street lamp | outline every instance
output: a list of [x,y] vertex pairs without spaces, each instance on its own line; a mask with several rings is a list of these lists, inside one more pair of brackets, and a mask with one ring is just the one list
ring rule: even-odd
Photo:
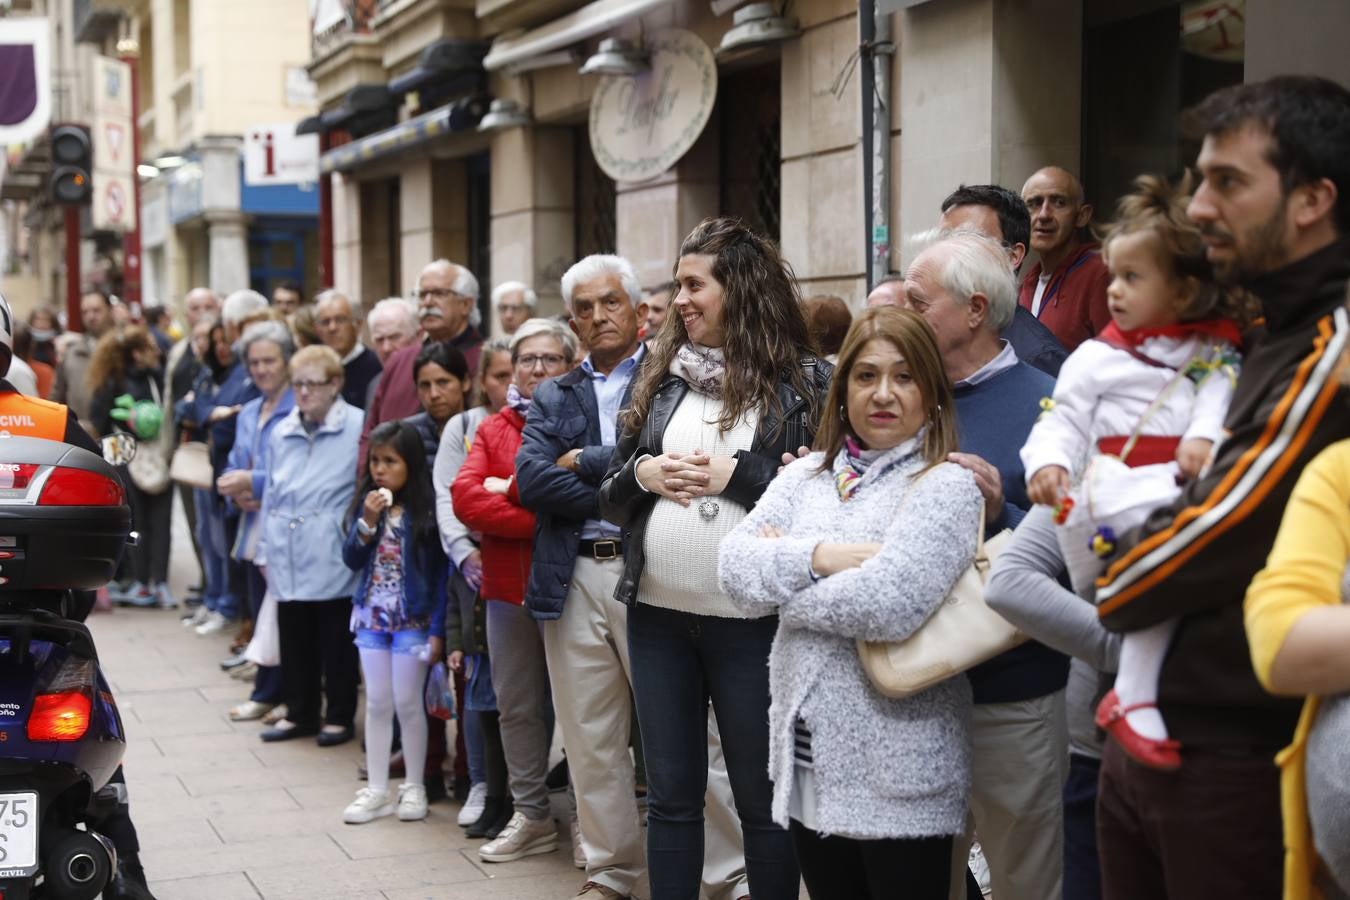
[[725,33],[717,49],[716,56],[722,57],[735,51],[785,41],[799,36],[801,32],[796,19],[779,16],[774,12],[773,3],[751,3],[735,11],[732,28]]
[[600,42],[598,51],[588,59],[578,72],[583,75],[592,75],[634,76],[650,70],[650,56],[629,40],[618,38],[606,38]]
[[493,99],[488,112],[478,124],[477,132],[486,132],[529,125],[531,120],[528,114],[516,101],[507,99]]

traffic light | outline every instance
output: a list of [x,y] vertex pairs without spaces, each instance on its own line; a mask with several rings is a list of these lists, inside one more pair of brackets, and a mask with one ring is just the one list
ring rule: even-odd
[[59,205],[82,205],[90,201],[92,194],[92,146],[87,128],[76,125],[62,125],[52,129],[50,141],[53,166],[50,185],[52,202]]

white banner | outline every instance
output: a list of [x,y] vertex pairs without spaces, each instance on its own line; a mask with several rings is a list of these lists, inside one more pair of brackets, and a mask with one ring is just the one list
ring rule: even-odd
[[51,111],[50,80],[51,65],[48,19],[38,17],[6,18],[0,19],[0,148],[27,142],[42,133],[49,124]]
[[319,143],[317,134],[295,136],[296,122],[254,126],[245,131],[243,150],[245,184],[253,186],[315,183],[319,176]]

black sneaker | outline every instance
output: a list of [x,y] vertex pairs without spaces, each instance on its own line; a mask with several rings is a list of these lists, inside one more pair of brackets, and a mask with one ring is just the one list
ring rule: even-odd
[[567,759],[564,757],[561,762],[550,770],[546,777],[546,787],[549,792],[558,792],[566,789],[569,782],[569,769]]
[[488,797],[485,801],[483,811],[475,822],[465,827],[465,836],[469,838],[484,838],[492,825],[499,819],[503,803],[503,799],[499,797]]
[[155,900],[147,885],[143,870],[136,853],[119,857],[117,867],[102,894],[103,900]]
[[508,798],[502,801],[498,818],[485,830],[484,835],[489,841],[497,838],[514,816],[514,805],[512,799]]

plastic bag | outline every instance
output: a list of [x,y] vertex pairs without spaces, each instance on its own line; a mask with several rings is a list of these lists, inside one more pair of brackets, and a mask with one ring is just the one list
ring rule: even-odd
[[244,653],[246,659],[260,666],[275,666],[280,664],[279,627],[277,612],[277,600],[269,590],[265,596],[255,623],[254,634]]
[[429,669],[424,695],[426,711],[430,715],[447,721],[456,718],[456,703],[447,668],[444,662],[437,662]]

